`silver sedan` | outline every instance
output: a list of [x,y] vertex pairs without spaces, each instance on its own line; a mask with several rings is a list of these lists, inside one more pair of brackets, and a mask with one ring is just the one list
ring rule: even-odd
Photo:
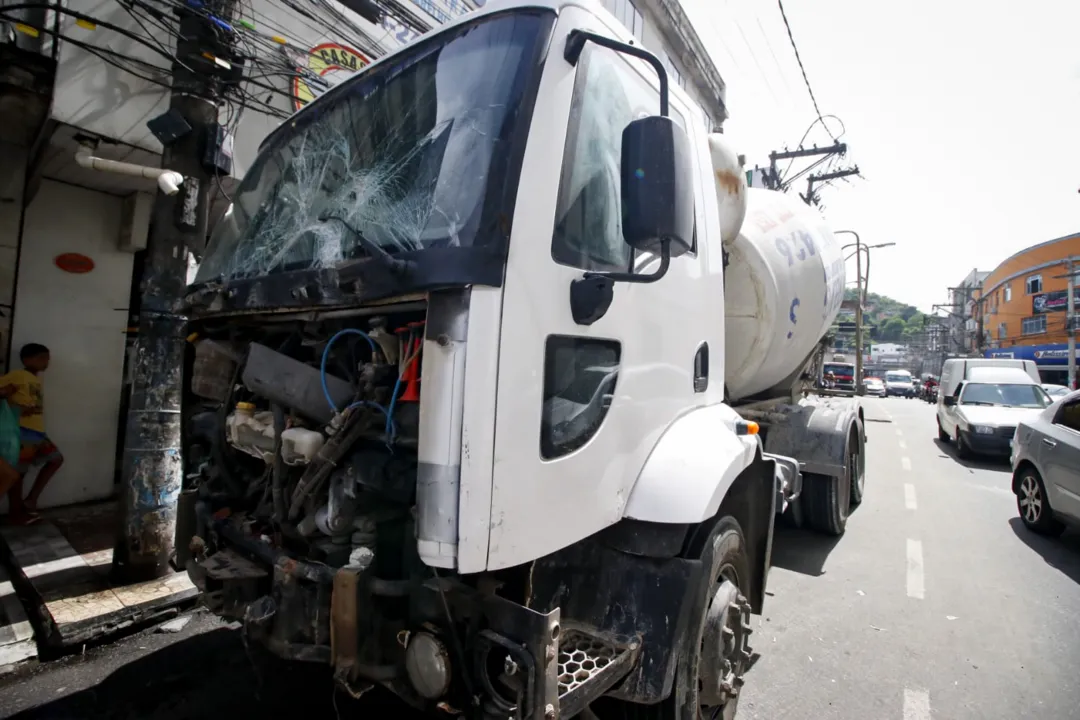
[[1024,421],[1019,424],[1012,442],[1013,491],[1017,497],[1019,515],[1026,527],[1040,534],[1059,535],[1067,525],[1080,525],[1080,390],[1059,398],[1033,419]]

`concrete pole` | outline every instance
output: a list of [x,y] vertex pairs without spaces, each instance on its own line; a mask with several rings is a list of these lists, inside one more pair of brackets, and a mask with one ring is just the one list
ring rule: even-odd
[[1068,344],[1068,385],[1070,389],[1076,389],[1076,336],[1074,318],[1075,309],[1074,292],[1075,285],[1074,268],[1074,260],[1070,258],[1067,264],[1067,306],[1066,321]]
[[[200,74],[177,60],[172,67],[173,78],[170,108],[187,122],[191,130],[163,148],[162,166],[180,173],[185,179],[176,195],[157,192],[141,285],[141,301],[133,385],[126,424],[120,495],[120,526],[113,555],[112,573],[119,582],[131,583],[161,577],[171,572],[170,561],[173,555],[178,501],[182,487],[181,420],[186,319],[173,310],[174,303],[182,297],[186,283],[188,249],[201,249],[206,242],[211,175],[203,163],[206,130],[217,122],[221,83],[209,72]],[[203,16],[189,10],[181,14],[178,57],[196,57],[214,36]],[[218,17],[229,20],[234,0],[214,0],[208,7]]]

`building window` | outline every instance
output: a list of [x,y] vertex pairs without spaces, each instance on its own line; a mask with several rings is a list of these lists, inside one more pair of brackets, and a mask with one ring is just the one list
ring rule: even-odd
[[[579,62],[571,110],[571,120],[567,136],[552,245],[552,257],[558,263],[592,271],[627,271],[633,267],[631,249],[623,239],[620,179],[623,129],[632,121],[646,114],[655,114],[659,105],[659,93],[616,52],[590,44]],[[677,125],[685,129],[685,119],[673,108],[670,115]]]
[[1040,274],[1027,277],[1026,282],[1026,293],[1029,295],[1041,293],[1043,290],[1042,278]]
[[1011,302],[1011,285],[1006,285],[1004,289],[1004,301],[1007,303]]
[[603,0],[604,7],[631,32],[636,39],[641,43],[644,24],[642,15],[637,9],[631,0]]
[[1022,334],[1026,335],[1041,334],[1046,333],[1047,327],[1047,319],[1045,315],[1038,315],[1022,319]]
[[685,81],[681,73],[675,65],[666,51],[661,49],[659,53],[659,57],[661,61],[668,73],[670,83],[685,88]]
[[998,330],[998,339],[1003,340],[1007,338],[1007,323],[999,323]]

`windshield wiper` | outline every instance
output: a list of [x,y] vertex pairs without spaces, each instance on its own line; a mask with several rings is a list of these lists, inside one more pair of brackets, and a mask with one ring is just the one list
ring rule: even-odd
[[987,406],[995,406],[998,404],[993,402],[983,401],[972,401],[969,400],[960,402],[964,405]]
[[414,269],[415,263],[405,259],[394,257],[382,247],[364,236],[361,232],[342,217],[328,214],[323,214],[318,218],[321,223],[333,220],[341,224],[356,237],[359,245],[368,253],[369,257],[392,273],[398,275],[406,275]]

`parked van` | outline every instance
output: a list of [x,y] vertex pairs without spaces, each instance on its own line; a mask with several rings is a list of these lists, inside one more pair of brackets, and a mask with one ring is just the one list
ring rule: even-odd
[[1031,360],[992,358],[982,358],[968,359],[952,358],[946,360],[943,366],[940,378],[939,397],[939,405],[943,397],[953,395],[958,384],[965,380],[970,370],[977,367],[1012,368],[1022,370],[1028,374],[1035,383],[1042,383],[1036,364]]
[[1032,361],[1004,360],[973,361],[949,360],[943,369],[937,408],[937,426],[939,440],[955,442],[958,456],[965,458],[978,454],[1009,456],[1011,444],[1018,423],[1035,416],[1052,402],[1040,383],[1037,369]]

